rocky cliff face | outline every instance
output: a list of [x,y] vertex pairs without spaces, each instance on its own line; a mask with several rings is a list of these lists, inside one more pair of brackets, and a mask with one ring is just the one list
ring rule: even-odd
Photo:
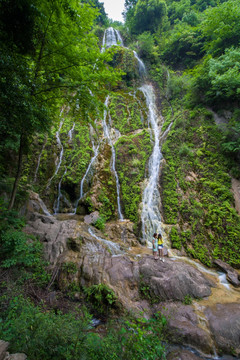
[[[56,217],[43,215],[30,211],[28,224],[24,231],[38,236],[45,246],[45,256],[52,266],[53,274],[57,273],[58,285],[62,290],[66,290],[77,284],[78,288],[101,284],[105,284],[117,297],[119,306],[137,314],[142,312],[148,317],[159,311],[167,317],[170,337],[174,343],[188,345],[203,354],[213,355],[218,354],[240,354],[238,338],[240,334],[240,329],[238,320],[240,313],[239,301],[240,293],[238,288],[222,285],[216,272],[208,270],[196,263],[189,264],[184,258],[166,257],[164,262],[154,259],[149,248],[140,245],[133,231],[133,223],[126,221],[118,221],[109,223],[104,233],[89,225],[87,216],[84,222],[83,217],[75,216]],[[76,271],[67,273],[63,270],[69,264],[74,264]],[[185,304],[189,299],[194,300],[190,306]],[[75,296],[77,300],[80,295],[76,292]]]

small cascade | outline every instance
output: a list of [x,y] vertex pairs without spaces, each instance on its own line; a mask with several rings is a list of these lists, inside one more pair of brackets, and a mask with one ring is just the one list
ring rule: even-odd
[[38,201],[41,208],[41,209],[45,215],[49,216],[53,216],[52,215],[48,210],[44,202],[39,198]]
[[[110,132],[108,126],[106,122],[107,114],[108,112],[106,108],[104,111],[103,122],[102,120],[104,134],[107,139],[110,146],[111,146],[112,152],[112,170],[114,174],[116,181],[117,198],[118,212],[119,219],[122,220],[124,219],[123,216],[121,209],[120,198],[120,185],[118,176],[115,165],[116,159],[116,155],[114,146],[111,139]],[[109,97],[108,95],[105,101],[105,106],[107,107],[108,105]]]
[[148,170],[149,174],[149,178],[147,180],[147,184],[144,190],[143,195],[142,216],[141,214],[142,226],[142,231],[143,239],[146,240],[150,245],[153,233],[158,232],[156,233],[162,232],[161,225],[160,202],[160,194],[158,188],[159,176],[160,164],[162,157],[159,140],[160,134],[160,123],[162,123],[162,118],[158,115],[156,106],[155,101],[155,96],[153,88],[151,85],[144,85],[139,89],[144,93],[149,111],[148,118],[149,124],[150,124],[154,139],[154,145],[152,154],[149,160]]
[[146,75],[146,68],[142,60],[141,60],[136,52],[137,51],[133,51],[133,53],[138,62],[139,73],[141,77],[142,76]]
[[102,238],[97,236],[90,227],[88,230],[88,231],[91,236],[95,238],[99,241],[103,243],[108,247],[111,252],[111,254],[116,256],[117,255],[123,254],[123,252],[118,244],[108,240]]
[[60,205],[60,201],[63,195],[62,194],[61,190],[61,186],[63,178],[65,175],[67,171],[67,169],[65,169],[65,171],[59,182],[58,187],[58,197],[54,204],[53,211],[54,209],[54,215],[58,214],[59,212]]
[[94,143],[93,138],[92,140],[92,148],[94,152],[94,154],[92,158],[82,179],[80,185],[80,193],[79,197],[76,202],[74,212],[72,213],[76,214],[77,209],[79,202],[82,198],[84,194],[83,191],[84,181],[85,183],[86,178],[88,175],[98,155],[99,151],[99,145],[96,146]]
[[69,130],[68,134],[69,142],[73,141],[72,140],[72,136],[75,126],[75,122],[74,122],[72,128]]
[[103,52],[105,49],[115,45],[120,46],[124,46],[123,43],[123,41],[119,32],[119,31],[111,27],[110,27],[106,29],[104,33],[103,39],[101,52]]
[[43,152],[45,148],[47,141],[47,137],[46,137],[44,142],[40,153],[38,159],[37,165],[34,176],[33,183],[35,183],[37,179],[37,176],[39,168],[42,155]]
[[[64,151],[63,146],[60,139],[60,133],[62,126],[64,122],[64,120],[61,120],[60,123],[59,128],[56,134],[56,137],[58,146],[60,149],[59,161],[58,161],[55,172],[51,178],[49,180],[47,185],[47,189],[49,188],[53,178],[57,175],[58,172],[62,162],[63,154]],[[62,112],[62,110],[60,115],[61,117]]]
[[227,273],[218,272],[219,280],[220,284],[221,284],[227,288],[228,290],[232,289],[230,287],[230,285],[227,279],[226,274]]
[[166,138],[172,126],[173,122],[171,122],[168,126],[166,130],[164,132],[160,137],[160,140],[159,138],[161,145],[162,143]]

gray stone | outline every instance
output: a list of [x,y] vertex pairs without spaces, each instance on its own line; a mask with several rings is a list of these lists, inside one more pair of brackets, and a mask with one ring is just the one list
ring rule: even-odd
[[154,261],[150,256],[142,259],[139,263],[141,276],[143,277],[143,281],[147,283],[154,294],[164,301],[165,300],[184,300],[185,296],[189,295],[194,298],[201,298],[209,296],[211,293],[212,282],[206,278],[199,270],[190,265],[180,261],[174,261],[165,258],[165,262],[161,262],[160,260]]
[[0,340],[0,360],[3,360],[5,358],[7,350],[9,346],[9,343],[2,340]]
[[205,314],[209,322],[209,326],[212,334],[214,338],[217,348],[220,352],[228,354],[233,352],[240,356],[240,303],[227,303],[225,304],[218,304],[213,307],[209,307],[205,310]]
[[17,354],[13,354],[9,355],[8,360],[26,360],[27,358],[27,356],[25,354],[21,353],[15,353]]
[[208,354],[214,354],[214,349],[212,340],[209,334],[199,326],[197,316],[194,311],[190,305],[184,305],[181,303],[167,303],[156,306],[155,311],[160,310],[163,315],[167,318],[167,326],[170,336],[172,342],[179,344],[183,344],[197,349],[201,352]]
[[95,211],[90,214],[85,216],[84,218],[84,222],[89,225],[92,224],[94,224],[97,220],[99,217],[99,212],[97,211]]

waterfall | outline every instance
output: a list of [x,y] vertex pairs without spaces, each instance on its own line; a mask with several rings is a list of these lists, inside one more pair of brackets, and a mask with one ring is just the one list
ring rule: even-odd
[[93,157],[92,157],[85,173],[81,181],[80,186],[80,194],[78,199],[77,199],[74,211],[74,214],[76,214],[77,209],[79,201],[81,200],[84,194],[83,191],[83,186],[86,178],[90,170],[96,159],[98,155],[99,145],[97,146],[95,146],[93,139],[92,141],[92,146],[94,153]]
[[58,197],[54,204],[54,214],[55,216],[58,212],[59,214],[60,202],[61,197],[62,199],[61,186],[63,178],[65,175],[67,171],[67,169],[65,169],[65,171],[59,182],[58,187]]
[[119,32],[119,31],[111,27],[110,27],[106,29],[104,33],[103,39],[101,52],[103,52],[105,49],[110,47],[114,45],[123,46],[123,41]]
[[[56,138],[58,147],[60,148],[60,152],[58,164],[57,164],[55,172],[51,178],[49,180],[47,185],[47,189],[48,189],[50,185],[52,180],[57,174],[61,165],[62,161],[63,153],[64,151],[63,146],[60,139],[60,133],[62,126],[64,122],[64,120],[61,120],[60,123],[58,130],[56,134]],[[63,110],[62,109],[60,116],[61,116]]]
[[[107,139],[110,146],[111,146],[112,152],[112,168],[116,181],[117,198],[118,212],[119,219],[122,220],[124,219],[121,211],[120,196],[120,185],[118,176],[115,165],[116,161],[116,156],[115,149],[110,136],[109,129],[106,122],[107,114],[108,112],[106,108],[104,111],[103,122],[102,120],[104,134]],[[107,107],[108,105],[109,97],[108,95],[105,101],[105,106]]]
[[137,51],[133,51],[133,53],[138,62],[139,72],[140,76],[142,76],[146,75],[146,68],[142,60],[141,60],[136,52]]
[[72,128],[69,130],[68,135],[69,141],[72,141],[72,137],[73,131],[75,127],[75,123],[74,121]]
[[37,174],[39,169],[41,159],[43,151],[44,151],[47,141],[47,137],[46,137],[41,150],[38,158],[37,166],[35,171],[33,183],[35,183],[37,178]]
[[161,216],[159,208],[160,208],[160,195],[158,187],[159,177],[160,163],[162,158],[162,154],[160,148],[160,144],[159,140],[160,134],[160,126],[159,122],[162,122],[162,118],[158,115],[157,110],[155,103],[155,96],[154,91],[152,86],[145,84],[140,89],[145,96],[149,112],[148,117],[148,121],[151,126],[152,134],[153,132],[154,142],[153,151],[149,160],[148,169],[149,178],[147,180],[147,184],[145,188],[143,193],[142,210],[141,218],[142,222],[142,231],[143,239],[148,241],[150,244],[153,233],[157,232],[161,232]]
[[123,251],[121,250],[119,245],[113,242],[102,238],[97,236],[92,230],[90,227],[88,230],[89,234],[95,238],[99,241],[103,243],[108,247],[111,252],[112,255],[116,255],[115,256],[123,253]]

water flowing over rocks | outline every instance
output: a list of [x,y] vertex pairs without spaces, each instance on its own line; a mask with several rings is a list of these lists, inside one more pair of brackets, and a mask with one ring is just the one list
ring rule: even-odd
[[222,261],[223,260],[216,259],[218,260],[214,260],[214,264],[216,265],[227,274],[227,280],[232,284],[237,287],[239,287],[240,286],[239,275],[237,271],[228,264]]
[[175,350],[168,354],[167,359],[168,360],[200,360],[203,359],[198,356],[187,350]]
[[[204,326],[194,306],[182,304],[187,296],[200,299],[207,299],[216,285],[217,276],[214,277],[215,283],[207,272],[203,274],[202,270],[179,259],[165,258],[165,262],[155,260],[151,254],[151,250],[140,245],[133,231],[133,224],[129,221],[113,221],[107,224],[104,233],[85,223],[83,217],[75,215],[64,215],[61,220],[53,216],[48,216],[37,213],[29,213],[28,218],[28,223],[25,229],[26,233],[36,235],[44,243],[46,258],[50,262],[52,267],[61,269],[61,263],[73,262],[78,270],[73,274],[67,274],[59,270],[58,283],[60,289],[64,289],[66,285],[74,281],[83,286],[88,286],[103,283],[114,291],[122,308],[135,313],[143,312],[147,318],[160,310],[168,319],[168,330],[171,335],[171,341],[189,346],[204,354],[213,355],[216,349],[221,352],[231,354],[230,348],[239,353],[238,341],[240,334],[239,318],[240,314],[240,305],[236,303],[219,304],[215,306],[203,306]],[[151,304],[148,298],[143,297],[141,293],[141,283],[147,286],[152,297],[158,299],[155,305]]]

